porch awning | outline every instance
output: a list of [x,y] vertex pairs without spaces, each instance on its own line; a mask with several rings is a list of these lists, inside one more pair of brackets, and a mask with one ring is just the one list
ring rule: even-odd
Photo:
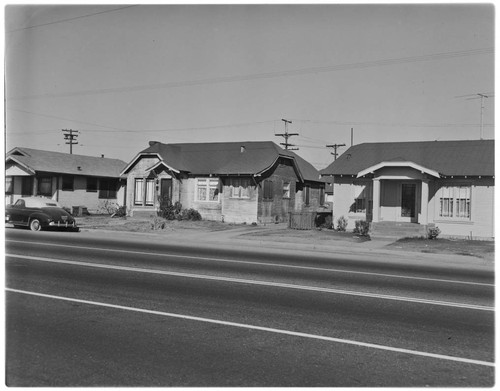
[[381,162],[373,166],[367,168],[361,171],[357,174],[357,178],[359,178],[372,173],[382,168],[389,167],[409,167],[421,172],[435,177],[440,179],[440,174],[436,171],[425,167],[413,162],[409,161],[384,161],[386,162]]

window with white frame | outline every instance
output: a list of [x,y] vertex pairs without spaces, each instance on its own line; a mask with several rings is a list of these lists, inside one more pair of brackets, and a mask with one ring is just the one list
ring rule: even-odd
[[134,204],[137,205],[143,205],[144,199],[144,179],[142,178],[136,178],[135,180],[134,193]]
[[13,188],[14,190],[13,181],[13,177],[5,177],[5,193],[8,194],[13,194]]
[[284,182],[283,185],[283,198],[290,198],[290,182]]
[[218,178],[198,178],[196,181],[196,194],[195,192],[196,201],[211,202],[219,202],[219,182]]
[[350,209],[350,212],[359,213],[365,213],[366,211],[366,186],[364,185],[353,185],[353,189],[354,201]]
[[154,204],[154,198],[155,180],[151,178],[147,178],[146,180],[145,199],[145,205],[148,206],[153,206]]
[[249,198],[250,179],[246,178],[231,178],[230,183],[230,197],[233,198]]
[[470,219],[471,215],[471,186],[445,186],[440,189],[439,204],[439,217],[453,219]]

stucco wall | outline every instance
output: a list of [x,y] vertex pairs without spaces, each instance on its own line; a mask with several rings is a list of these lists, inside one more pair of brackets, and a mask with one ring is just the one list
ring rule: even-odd
[[224,222],[237,224],[244,223],[248,224],[257,223],[258,188],[254,185],[248,187],[248,198],[235,198],[231,197],[231,185],[223,185],[222,201],[222,217]]
[[[372,184],[371,180],[362,180],[347,177],[343,178],[335,178],[332,215],[334,227],[337,228],[337,220],[342,216],[348,220],[347,230],[355,229],[355,220],[365,220],[369,219],[368,201],[372,200]],[[361,212],[357,213],[350,210],[356,198],[360,196],[363,190],[367,196],[367,203],[366,207],[367,212]]]
[[[63,206],[72,210],[73,206],[85,206],[89,212],[93,214],[98,213],[102,213],[106,210],[106,206],[113,207],[121,206],[124,204],[125,188],[125,184],[123,181],[119,182],[119,186],[116,197],[111,199],[99,199],[99,190],[90,192],[87,191],[87,176],[74,176],[73,190],[62,190],[62,177],[58,176],[52,176],[52,193],[48,197],[57,201]],[[14,193],[7,200],[13,203],[22,197],[22,177],[14,177]],[[35,182],[33,192],[36,193],[36,184]]]
[[[495,237],[494,226],[494,178],[483,178],[481,179],[467,179],[451,181],[449,180],[442,180],[434,182],[430,188],[429,217],[429,222],[433,222],[441,231],[441,236],[460,237],[471,237],[475,239],[491,239]],[[465,220],[455,219],[445,219],[439,216],[440,203],[439,190],[441,187],[448,185],[471,185],[471,214],[470,219]]]
[[[471,178],[463,179],[431,180],[429,183],[428,223],[434,224],[440,228],[442,237],[472,237],[476,239],[490,239],[494,237],[494,178]],[[471,214],[470,219],[448,219],[439,217],[440,202],[439,189],[444,185],[454,186],[465,185],[471,186]],[[365,214],[348,212],[360,188],[353,185],[360,185],[364,182],[349,177],[335,178],[334,188],[333,219],[336,228],[338,218],[342,216],[348,219],[348,230],[353,229],[356,220],[363,220],[368,218]],[[401,183],[409,183],[411,181],[381,180],[381,221],[401,221],[401,210],[400,206],[401,200]],[[416,215],[420,217],[421,209],[420,205],[421,195],[421,183],[415,182],[417,186],[416,190],[417,202]],[[364,184],[368,185],[372,180],[367,180]],[[372,194],[371,187],[367,193]]]

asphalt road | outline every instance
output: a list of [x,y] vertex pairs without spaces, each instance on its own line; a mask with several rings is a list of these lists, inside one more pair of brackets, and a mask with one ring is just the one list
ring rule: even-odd
[[383,259],[355,260],[325,254],[253,251],[221,247],[204,248],[193,244],[159,244],[154,239],[140,241],[102,238],[97,234],[40,232],[6,229],[6,383],[11,386],[179,386],[205,387],[218,386],[314,387],[387,386],[492,386],[494,382],[494,277],[490,271],[475,268],[419,265],[413,262],[387,262]]

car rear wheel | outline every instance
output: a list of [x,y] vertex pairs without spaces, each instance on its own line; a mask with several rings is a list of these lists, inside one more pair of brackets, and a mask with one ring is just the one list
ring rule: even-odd
[[30,229],[33,231],[41,231],[41,224],[39,220],[37,219],[32,219],[30,222]]

